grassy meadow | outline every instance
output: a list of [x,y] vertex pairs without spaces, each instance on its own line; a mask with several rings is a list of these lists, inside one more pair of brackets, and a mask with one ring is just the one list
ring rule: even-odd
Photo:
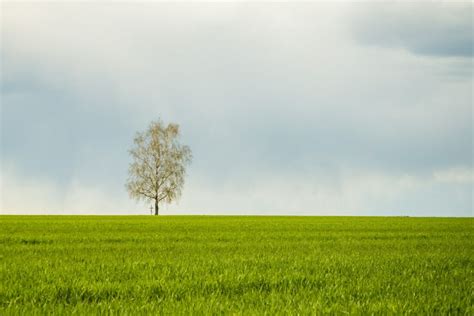
[[436,218],[332,217],[299,217],[137,216],[0,216],[0,315],[51,314],[94,314],[113,313],[134,315],[151,313],[172,314],[332,314],[456,314],[473,315],[474,271],[474,219]]

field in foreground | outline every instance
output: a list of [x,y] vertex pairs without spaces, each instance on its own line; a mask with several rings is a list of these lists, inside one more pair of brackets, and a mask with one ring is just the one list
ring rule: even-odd
[[71,313],[90,314],[118,311],[129,314],[146,313],[196,314],[221,313],[244,314],[277,314],[354,313],[473,314],[474,266],[473,241],[474,219],[335,217],[209,217],[175,216],[152,217],[52,216],[0,216],[0,314],[54,313],[59,314]]

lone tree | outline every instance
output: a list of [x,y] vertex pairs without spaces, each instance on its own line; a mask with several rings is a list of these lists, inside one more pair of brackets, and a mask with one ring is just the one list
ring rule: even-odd
[[180,197],[184,181],[186,166],[191,162],[192,156],[190,148],[179,143],[179,125],[171,123],[166,126],[161,120],[150,122],[148,129],[144,132],[138,132],[134,139],[134,146],[129,151],[133,161],[129,164],[129,177],[126,186],[131,198],[154,203],[154,215],[158,215],[159,211],[159,205],[162,201],[170,203]]

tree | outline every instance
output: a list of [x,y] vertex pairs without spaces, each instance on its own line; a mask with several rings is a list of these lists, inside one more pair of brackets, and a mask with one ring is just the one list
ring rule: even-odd
[[133,147],[129,150],[132,160],[129,166],[129,177],[126,186],[131,198],[154,203],[155,215],[158,215],[160,202],[165,202],[170,203],[180,197],[184,183],[186,167],[191,161],[192,157],[190,147],[180,144],[179,139],[180,135],[179,130],[179,125],[171,123],[166,126],[161,120],[150,122],[148,129],[144,132],[138,132],[135,137]]

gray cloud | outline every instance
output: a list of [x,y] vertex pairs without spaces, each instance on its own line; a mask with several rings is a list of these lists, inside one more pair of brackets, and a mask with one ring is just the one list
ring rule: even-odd
[[464,57],[471,58],[473,54],[473,35],[472,12],[472,2],[432,2],[428,3],[412,2],[399,2],[397,3],[381,3],[373,5],[368,5],[363,8],[359,7],[358,13],[354,18],[354,30],[357,40],[364,44],[386,47],[403,48],[414,54],[439,57]]

